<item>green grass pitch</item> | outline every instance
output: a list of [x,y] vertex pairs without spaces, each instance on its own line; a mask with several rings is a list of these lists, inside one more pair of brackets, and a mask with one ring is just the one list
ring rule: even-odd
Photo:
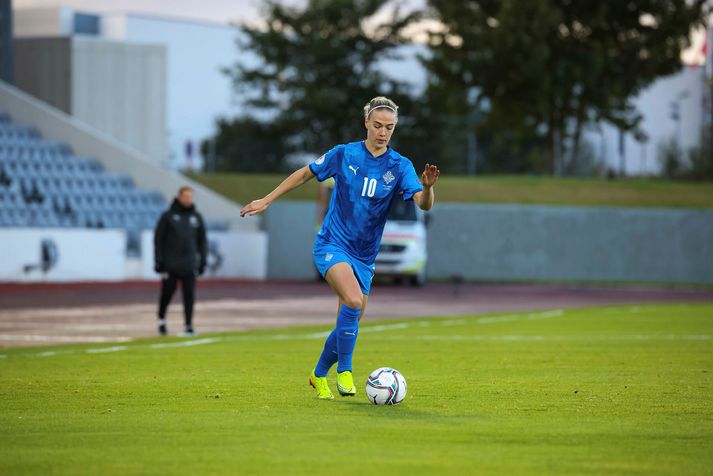
[[[326,328],[304,328],[202,336],[192,340],[157,339],[102,346],[93,345],[0,350],[0,474],[71,474],[114,475],[141,474],[325,474],[354,475],[375,474],[713,474],[713,304],[682,304],[610,307],[362,324],[355,360],[356,398],[317,402],[306,378],[320,351]],[[363,391],[366,375],[379,366],[392,366],[402,371],[410,387],[405,402],[396,408],[370,405]],[[329,380],[335,392],[333,369]]]

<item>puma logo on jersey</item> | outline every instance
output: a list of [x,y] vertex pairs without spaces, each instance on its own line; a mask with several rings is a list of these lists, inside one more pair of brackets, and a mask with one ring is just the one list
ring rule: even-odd
[[356,167],[356,168],[350,165],[349,164],[348,168],[353,171],[356,176],[357,172],[357,171],[359,167]]

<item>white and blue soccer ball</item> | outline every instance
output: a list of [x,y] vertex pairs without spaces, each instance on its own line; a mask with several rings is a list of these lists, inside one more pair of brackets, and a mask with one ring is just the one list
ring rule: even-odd
[[406,381],[402,374],[395,369],[387,367],[383,367],[377,369],[371,373],[367,379],[366,386],[366,393],[368,398],[373,404],[380,405],[396,405],[402,402],[406,396],[407,392],[407,386]]

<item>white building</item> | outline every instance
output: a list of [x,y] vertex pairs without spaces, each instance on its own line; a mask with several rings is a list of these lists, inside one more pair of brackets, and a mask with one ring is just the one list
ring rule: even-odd
[[594,148],[597,160],[612,170],[620,172],[623,165],[626,175],[649,175],[656,174],[661,170],[660,149],[663,144],[676,140],[681,150],[686,151],[699,145],[704,121],[704,96],[705,76],[703,67],[692,67],[686,66],[676,74],[658,80],[636,97],[633,103],[642,116],[640,127],[649,139],[645,142],[637,142],[631,134],[624,135],[624,143],[620,143],[620,132],[613,125],[603,124],[598,127],[592,125],[584,136]]

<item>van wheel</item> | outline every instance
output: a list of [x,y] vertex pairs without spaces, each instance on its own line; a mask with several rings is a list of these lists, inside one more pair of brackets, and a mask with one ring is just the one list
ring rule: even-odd
[[425,283],[425,273],[420,273],[416,275],[415,275],[410,278],[410,284],[415,287],[422,287]]

